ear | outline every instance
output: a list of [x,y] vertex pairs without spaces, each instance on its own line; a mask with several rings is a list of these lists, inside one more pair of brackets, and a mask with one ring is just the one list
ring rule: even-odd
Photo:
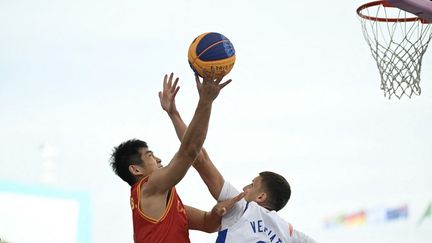
[[255,200],[259,205],[260,203],[260,205],[265,203],[267,199],[267,193],[265,192],[261,192],[258,196],[256,200]]
[[139,175],[143,175],[143,168],[141,166],[137,165],[129,165],[128,170],[129,168],[129,172],[133,175],[137,176]]

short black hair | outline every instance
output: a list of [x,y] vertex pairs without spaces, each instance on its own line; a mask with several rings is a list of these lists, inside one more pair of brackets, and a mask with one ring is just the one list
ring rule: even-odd
[[291,195],[291,191],[290,186],[286,179],[282,176],[276,173],[268,171],[264,171],[259,174],[262,179],[262,183],[264,190],[268,193],[267,202],[266,208],[273,210],[278,211],[284,207],[287,203]]
[[142,162],[139,151],[142,148],[148,148],[147,143],[143,141],[136,139],[131,139],[122,143],[118,146],[114,147],[110,162],[113,170],[120,178],[126,182],[131,186],[136,183],[136,179],[134,175],[129,171],[129,166],[132,165],[141,164]]

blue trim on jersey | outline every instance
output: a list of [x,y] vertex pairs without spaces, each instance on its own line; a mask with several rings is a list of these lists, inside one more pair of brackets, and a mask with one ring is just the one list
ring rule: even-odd
[[216,240],[216,243],[225,243],[227,235],[227,233],[228,229],[224,229],[226,230],[220,231],[218,232],[218,236]]
[[248,208],[250,202],[247,202],[246,206],[243,212],[244,213]]

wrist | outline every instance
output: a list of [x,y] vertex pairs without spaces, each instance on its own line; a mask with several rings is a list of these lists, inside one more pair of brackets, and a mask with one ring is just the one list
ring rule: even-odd
[[198,106],[202,106],[204,107],[211,106],[213,102],[213,100],[203,99],[199,99]]
[[171,110],[166,111],[169,116],[172,117],[179,116],[179,112],[175,109]]

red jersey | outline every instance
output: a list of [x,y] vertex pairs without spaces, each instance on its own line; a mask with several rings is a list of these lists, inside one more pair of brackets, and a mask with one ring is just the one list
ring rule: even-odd
[[188,231],[188,222],[184,206],[174,187],[170,191],[169,199],[164,212],[160,219],[154,219],[144,214],[139,207],[141,195],[141,186],[148,181],[148,177],[146,177],[132,186],[131,191],[131,199],[130,197],[133,218],[134,238],[134,243],[190,243]]

